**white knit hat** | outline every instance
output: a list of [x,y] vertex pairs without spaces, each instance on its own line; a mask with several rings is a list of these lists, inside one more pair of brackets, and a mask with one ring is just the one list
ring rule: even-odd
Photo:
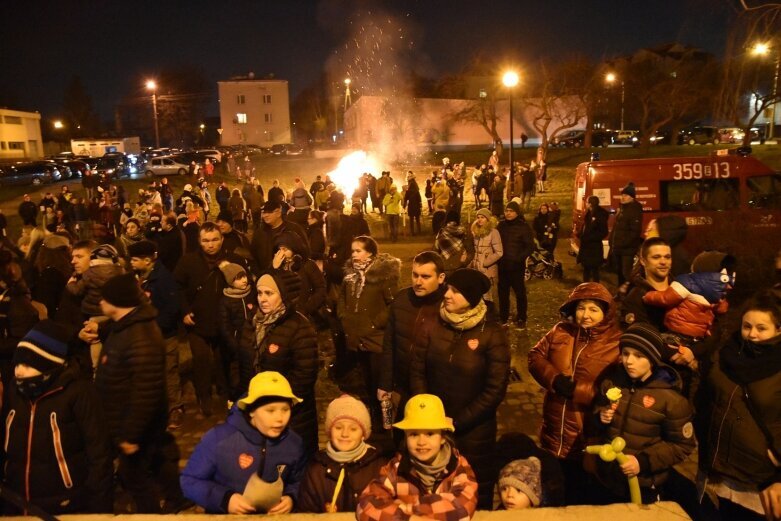
[[327,408],[325,422],[326,432],[329,433],[334,423],[341,419],[348,419],[354,421],[362,428],[364,439],[368,439],[371,434],[371,420],[369,412],[366,406],[359,400],[347,394],[344,394],[331,402]]

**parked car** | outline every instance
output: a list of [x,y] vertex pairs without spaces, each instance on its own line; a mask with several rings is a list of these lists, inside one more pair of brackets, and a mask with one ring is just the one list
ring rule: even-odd
[[72,169],[67,165],[62,162],[58,162],[53,160],[47,159],[42,160],[31,161],[27,164],[30,164],[44,166],[52,168],[59,172],[59,178],[54,180],[66,180],[72,178],[74,175]]
[[720,143],[739,143],[743,140],[745,133],[743,129],[736,127],[726,127],[718,129],[718,134]]
[[635,130],[617,130],[612,141],[616,144],[627,145],[631,145],[636,146],[639,141],[639,131]]
[[93,169],[93,174],[105,174],[109,176],[109,178],[119,178],[125,176],[129,177],[132,173],[132,166],[129,160],[122,154],[110,155],[106,155],[98,159]]
[[162,156],[151,158],[146,165],[145,174],[150,177],[155,176],[186,175],[189,170],[189,163],[184,162],[184,160],[177,156]]
[[222,162],[222,154],[219,150],[213,149],[200,149],[195,152],[212,159],[212,162],[218,163]]
[[303,154],[303,149],[301,146],[291,143],[286,144],[276,144],[271,147],[270,152],[273,155],[288,155],[292,156],[299,155]]
[[11,165],[0,165],[0,186],[15,185],[40,185],[61,179],[58,168],[42,162],[35,163],[19,163]]
[[670,144],[671,140],[671,132],[668,130],[659,130],[654,133],[654,135],[650,137],[650,144],[655,145],[665,145]]
[[691,145],[700,144],[718,144],[721,142],[719,133],[717,128],[712,126],[696,126],[682,131],[683,143]]

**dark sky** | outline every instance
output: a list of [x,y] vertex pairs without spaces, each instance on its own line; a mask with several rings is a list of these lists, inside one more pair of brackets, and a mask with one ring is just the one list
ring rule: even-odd
[[290,81],[291,98],[318,78],[327,61],[344,53],[359,24],[371,18],[392,19],[403,27],[407,42],[412,42],[418,71],[432,77],[459,70],[475,51],[482,48],[506,57],[564,56],[579,51],[597,58],[610,57],[661,44],[677,41],[720,54],[724,44],[728,12],[726,0],[490,0],[481,2],[473,0],[221,0],[122,0],[4,0],[0,49],[0,99],[13,100],[18,108],[41,111],[44,117],[54,117],[60,106],[65,85],[74,74],[80,76],[102,117],[110,117],[114,103],[128,93],[141,92],[144,80],[164,68],[177,65],[201,65],[212,82],[252,71],[259,75],[270,73]]

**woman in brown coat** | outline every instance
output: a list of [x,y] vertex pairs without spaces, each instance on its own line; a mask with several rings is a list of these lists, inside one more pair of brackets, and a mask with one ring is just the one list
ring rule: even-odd
[[541,447],[559,459],[566,478],[568,504],[580,502],[579,494],[587,480],[582,467],[583,450],[586,444],[584,425],[593,408],[592,404],[596,393],[595,383],[610,365],[618,363],[620,330],[615,317],[615,304],[608,290],[599,283],[588,282],[581,284],[574,289],[560,309],[563,319],[546,334],[529,353],[529,370],[537,382],[546,389],[543,408],[543,421],[540,436]]

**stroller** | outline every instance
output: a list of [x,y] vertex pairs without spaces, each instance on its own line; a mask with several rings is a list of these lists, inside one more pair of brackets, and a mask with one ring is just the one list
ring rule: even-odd
[[562,264],[554,259],[553,253],[546,249],[542,248],[537,240],[535,240],[535,248],[531,255],[526,259],[525,280],[530,280],[533,276],[544,279],[563,278],[563,271]]

